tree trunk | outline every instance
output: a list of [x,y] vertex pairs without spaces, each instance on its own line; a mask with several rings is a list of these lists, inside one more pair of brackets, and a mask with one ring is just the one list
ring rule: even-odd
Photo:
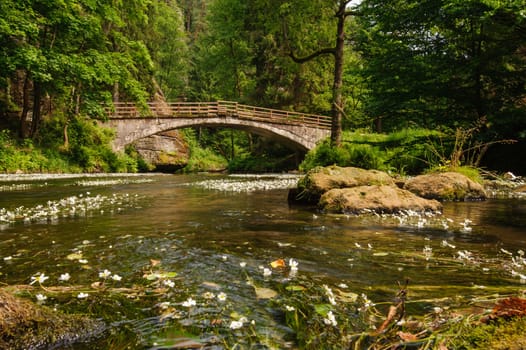
[[115,82],[113,88],[113,93],[112,98],[114,103],[120,102],[119,101],[119,83],[117,82]]
[[30,81],[27,72],[26,75],[24,79],[23,92],[23,107],[20,119],[20,136],[21,138],[25,138],[29,136],[29,132],[27,120],[27,116],[29,111],[29,91],[29,87]]
[[231,152],[231,156],[230,160],[233,160],[235,156],[235,146],[234,133],[233,129],[230,130],[230,134]]
[[65,123],[63,129],[64,144],[63,145],[64,150],[68,150],[69,148],[69,139],[68,132],[69,118]]
[[346,2],[341,2],[337,16],[338,20],[337,29],[337,36],[334,54],[335,59],[333,93],[332,117],[331,134],[331,143],[333,147],[341,147],[342,129],[342,121],[343,101],[342,94],[343,76],[344,54],[344,38],[345,20],[346,16],[345,11]]
[[383,132],[382,127],[382,118],[381,116],[377,116],[379,117],[375,118],[375,132],[377,133],[381,133]]
[[31,128],[31,137],[35,137],[38,131],[40,125],[41,115],[41,101],[42,89],[40,83],[34,81],[33,92],[33,110]]

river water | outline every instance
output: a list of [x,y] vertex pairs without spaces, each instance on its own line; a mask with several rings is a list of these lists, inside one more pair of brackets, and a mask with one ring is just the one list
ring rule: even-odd
[[336,300],[333,307],[339,323],[345,323],[346,313],[338,313],[337,306],[345,303],[387,305],[393,301],[401,283],[408,280],[408,313],[417,316],[442,308],[471,305],[495,295],[518,295],[526,290],[526,200],[521,198],[463,203],[446,203],[441,216],[352,216],[323,214],[310,207],[289,206],[286,193],[298,178],[291,176],[159,175],[109,176],[90,177],[2,178],[0,184],[0,284],[22,290],[25,297],[61,311],[83,313],[102,319],[107,325],[106,331],[82,342],[63,347],[69,349],[143,349],[184,348],[184,344],[205,344],[211,348],[295,348],[294,333],[286,325],[284,313],[294,301],[308,302],[329,289]]

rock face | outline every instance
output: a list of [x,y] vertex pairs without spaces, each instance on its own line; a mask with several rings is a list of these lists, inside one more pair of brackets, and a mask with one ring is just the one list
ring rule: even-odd
[[436,173],[417,176],[411,179],[406,182],[404,188],[421,197],[430,199],[449,200],[475,200],[486,199],[487,195],[482,185],[473,181],[464,175],[452,172]]
[[329,166],[324,168],[320,167],[313,169],[307,173],[305,177],[299,181],[297,190],[296,199],[309,203],[317,203],[322,195],[326,192],[332,189],[346,188],[359,186],[380,185],[394,185],[394,180],[387,173],[375,170],[365,170],[360,168],[350,167]]
[[410,210],[420,212],[430,211],[435,212],[441,211],[442,207],[441,203],[435,200],[430,200],[419,197],[410,192],[394,186],[382,185],[374,185],[372,186],[359,186],[350,188],[338,189],[332,189],[322,195],[319,202],[319,206],[323,211],[346,213],[359,214],[372,211],[378,213],[395,213]]
[[152,166],[153,170],[165,172],[173,172],[182,168],[187,164],[189,156],[189,150],[188,146],[177,130],[171,130],[139,140],[135,142],[135,147],[140,156],[149,164]]

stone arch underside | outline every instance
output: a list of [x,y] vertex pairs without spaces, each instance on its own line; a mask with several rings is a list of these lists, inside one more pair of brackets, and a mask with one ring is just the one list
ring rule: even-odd
[[316,143],[324,138],[329,136],[330,131],[326,129],[322,129],[290,124],[278,124],[259,122],[229,117],[209,117],[205,118],[152,118],[130,119],[112,119],[105,123],[116,131],[116,137],[113,144],[114,151],[123,151],[126,145],[133,143],[136,140],[165,131],[182,128],[203,126],[233,128],[243,130],[269,138],[295,149],[303,151],[307,151],[315,147]]

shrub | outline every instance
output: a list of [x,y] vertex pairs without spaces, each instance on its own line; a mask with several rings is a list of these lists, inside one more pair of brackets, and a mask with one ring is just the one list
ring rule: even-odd
[[403,174],[415,174],[420,173],[429,166],[433,153],[429,146],[429,142],[438,139],[440,133],[434,130],[418,129],[406,129],[388,134],[382,134],[351,132],[343,132],[343,147],[333,149],[327,139],[307,154],[300,166],[300,170],[307,171],[317,166],[337,165],[342,166],[350,166],[387,171],[393,171]]

